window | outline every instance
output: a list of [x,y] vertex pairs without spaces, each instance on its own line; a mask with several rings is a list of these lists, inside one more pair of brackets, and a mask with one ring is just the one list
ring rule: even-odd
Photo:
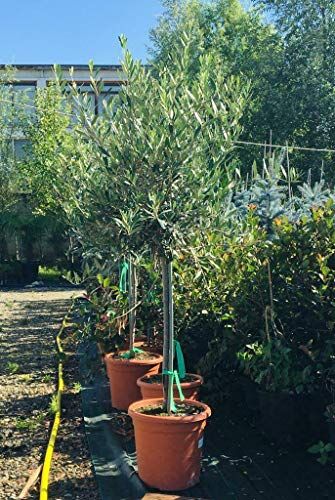
[[26,112],[31,115],[34,111],[33,107],[35,103],[36,86],[36,82],[16,82],[12,84],[13,94],[13,100],[14,104],[17,104],[26,108]]
[[14,150],[15,158],[18,160],[22,160],[26,158],[27,154],[27,148],[29,141],[25,139],[15,139],[14,142]]
[[103,110],[103,101],[108,102],[114,98],[119,92],[121,88],[120,84],[114,83],[116,84],[105,84],[103,90],[99,96],[98,97],[98,107],[97,105],[99,115],[102,114]]

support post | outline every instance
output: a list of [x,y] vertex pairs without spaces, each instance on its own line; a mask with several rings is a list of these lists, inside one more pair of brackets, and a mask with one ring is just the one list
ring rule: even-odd
[[173,373],[174,347],[174,314],[173,291],[172,262],[163,257],[162,262],[163,299],[164,321],[164,331],[163,360],[163,379],[164,401],[164,406],[169,416],[172,412],[173,402],[173,376],[170,375]]
[[128,288],[129,314],[129,349],[132,354],[134,347],[135,336],[136,316],[136,310],[135,308],[137,300],[137,284],[136,267],[133,262],[131,256],[129,257],[128,280]]

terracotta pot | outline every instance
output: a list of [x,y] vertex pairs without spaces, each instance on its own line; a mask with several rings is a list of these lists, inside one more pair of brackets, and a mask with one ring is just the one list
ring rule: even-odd
[[[147,375],[142,377],[137,380],[137,385],[140,387],[143,400],[144,399],[148,399],[163,398],[163,388],[162,383],[151,383],[147,381],[152,375]],[[191,400],[198,400],[198,395],[200,388],[203,383],[203,379],[200,375],[192,374],[187,374],[197,378],[192,382],[181,382],[181,387],[185,398]],[[174,385],[174,395],[177,399],[179,397],[179,393],[176,385]]]
[[123,359],[115,357],[115,354],[111,353],[105,356],[105,363],[110,384],[112,406],[121,410],[127,410],[130,404],[141,399],[141,394],[140,389],[137,385],[137,379],[142,376],[148,374],[157,374],[163,360],[162,356],[155,353],[151,353],[153,358],[144,360],[132,359]]
[[162,399],[151,399],[133,403],[128,409],[128,413],[131,417],[134,425],[139,477],[151,487],[166,491],[175,491],[187,489],[199,482],[201,463],[201,458],[206,420],[211,414],[210,408],[205,404],[191,400],[184,401],[201,408],[202,412],[196,415],[180,417],[173,416],[169,417],[148,415],[136,411],[146,406],[162,403]]

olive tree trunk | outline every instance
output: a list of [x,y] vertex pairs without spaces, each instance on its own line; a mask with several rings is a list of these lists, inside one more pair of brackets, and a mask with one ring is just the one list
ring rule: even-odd
[[162,270],[163,292],[164,331],[163,360],[163,379],[164,407],[168,414],[172,414],[173,398],[173,376],[171,376],[173,372],[173,368],[174,348],[173,344],[174,340],[174,315],[173,292],[172,262],[163,257],[161,264]]

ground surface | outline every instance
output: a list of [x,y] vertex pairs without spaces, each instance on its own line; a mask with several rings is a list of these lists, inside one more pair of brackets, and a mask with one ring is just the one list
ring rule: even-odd
[[[53,417],[50,407],[51,400],[56,388],[57,359],[55,355],[55,339],[62,320],[71,303],[71,297],[79,292],[71,289],[24,289],[13,291],[0,291],[0,350],[1,354],[0,373],[0,500],[16,499],[30,475],[43,460],[48,440]],[[63,413],[52,464],[49,493],[51,499],[76,499],[81,500],[96,499],[96,489],[85,438],[81,409],[77,370],[77,362],[72,341],[66,341],[66,349],[70,351],[65,364],[64,373],[66,388],[63,398]],[[38,485],[31,492],[29,498],[38,498]]]

